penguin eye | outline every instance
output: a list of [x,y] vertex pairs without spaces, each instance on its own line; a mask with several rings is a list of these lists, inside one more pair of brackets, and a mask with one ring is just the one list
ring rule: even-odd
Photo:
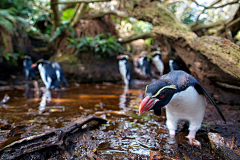
[[164,94],[160,94],[159,97],[162,98],[164,97]]

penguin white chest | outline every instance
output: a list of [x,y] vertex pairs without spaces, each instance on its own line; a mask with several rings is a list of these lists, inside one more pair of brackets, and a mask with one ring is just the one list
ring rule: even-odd
[[42,64],[39,64],[38,67],[40,74],[42,80],[46,87],[47,88],[49,89],[50,87],[51,80],[49,76],[46,75],[46,71]]
[[166,115],[168,120],[178,121],[181,120],[196,121],[200,121],[200,123],[201,123],[204,117],[205,110],[206,104],[206,100],[204,95],[200,95],[195,89],[192,85],[185,90],[178,93],[174,95],[170,102],[166,107]]
[[158,56],[155,56],[153,59],[153,61],[156,67],[160,73],[161,76],[163,73],[164,67],[163,63]]
[[126,68],[126,66],[125,61],[120,60],[119,63],[119,69],[120,73],[122,76],[126,76],[126,71],[127,73]]
[[121,75],[122,75],[125,85],[128,85],[129,81],[128,83],[128,78],[130,77],[127,77],[127,73],[126,62],[125,60],[120,60],[119,63],[119,70]]

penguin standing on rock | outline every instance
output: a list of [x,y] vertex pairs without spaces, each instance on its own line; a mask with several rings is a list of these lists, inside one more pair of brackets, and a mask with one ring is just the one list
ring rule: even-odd
[[162,61],[162,55],[160,51],[155,51],[153,52],[152,52],[151,56],[153,57],[153,61],[157,69],[160,73],[160,76],[164,75],[163,74],[164,69],[164,65]]
[[35,68],[31,68],[31,66],[33,63],[31,57],[27,55],[25,55],[21,58],[23,58],[23,71],[25,74],[26,80],[35,80]]
[[132,78],[132,70],[130,64],[129,65],[128,58],[129,58],[128,55],[120,55],[118,56],[117,57],[118,61],[119,59],[119,70],[121,75],[122,75],[125,85],[125,86],[129,86],[131,84]]
[[159,80],[152,83],[146,86],[145,94],[144,98],[140,104],[139,109],[139,115],[149,110],[154,110],[154,113],[159,116],[161,115],[161,108],[166,106],[166,114],[167,122],[166,120],[167,127],[169,131],[170,137],[173,138],[179,122],[181,120],[185,120],[189,121],[189,133],[187,137],[191,145],[195,145],[200,146],[200,142],[195,139],[196,132],[200,129],[204,116],[206,103],[206,99],[204,95],[206,95],[212,103],[216,108],[222,119],[226,122],[225,118],[218,107],[214,101],[204,88],[200,85],[194,77],[187,73],[183,71],[172,71],[167,74],[163,75]]
[[58,62],[55,61],[51,63],[52,66],[56,73],[57,78],[60,84],[61,81],[62,82],[67,86],[69,86],[69,85],[64,75],[62,68]]
[[61,88],[60,84],[57,77],[55,69],[53,68],[51,62],[46,60],[41,59],[36,62],[37,63],[32,64],[32,66],[30,67],[35,68],[37,65],[38,67],[38,68],[41,78],[47,89],[54,88]]

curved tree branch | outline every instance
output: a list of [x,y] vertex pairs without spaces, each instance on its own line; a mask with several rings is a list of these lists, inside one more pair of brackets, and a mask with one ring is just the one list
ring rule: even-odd
[[131,36],[122,38],[123,39],[119,38],[118,41],[119,43],[123,44],[128,43],[135,40],[140,39],[154,38],[155,36],[155,34],[153,33],[141,33],[143,34],[135,35]]
[[90,3],[99,2],[110,1],[112,0],[77,0],[73,1],[60,1],[54,4],[66,4],[79,3]]
[[81,3],[75,13],[75,15],[72,20],[69,26],[71,27],[75,27],[78,23],[84,13],[86,6],[87,8],[88,3]]
[[102,17],[106,15],[111,15],[109,14],[114,15],[115,15],[119,17],[126,18],[128,17],[128,14],[124,12],[120,11],[119,11],[113,10],[115,11],[110,11],[93,14],[87,15],[82,16],[82,19],[92,19]]

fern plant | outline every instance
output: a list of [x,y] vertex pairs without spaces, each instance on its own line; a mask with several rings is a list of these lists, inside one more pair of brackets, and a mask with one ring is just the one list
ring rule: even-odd
[[110,57],[118,55],[119,52],[120,54],[123,50],[123,49],[120,43],[118,43],[116,38],[109,33],[108,33],[106,37],[103,33],[100,34],[95,36],[94,38],[90,36],[86,37],[71,39],[73,38],[68,38],[68,40],[71,44],[67,47],[75,47],[76,49],[75,54],[77,54],[83,51],[92,51],[104,57]]
[[13,32],[14,25],[16,21],[15,13],[13,9],[0,9],[0,25],[3,27],[12,34]]

